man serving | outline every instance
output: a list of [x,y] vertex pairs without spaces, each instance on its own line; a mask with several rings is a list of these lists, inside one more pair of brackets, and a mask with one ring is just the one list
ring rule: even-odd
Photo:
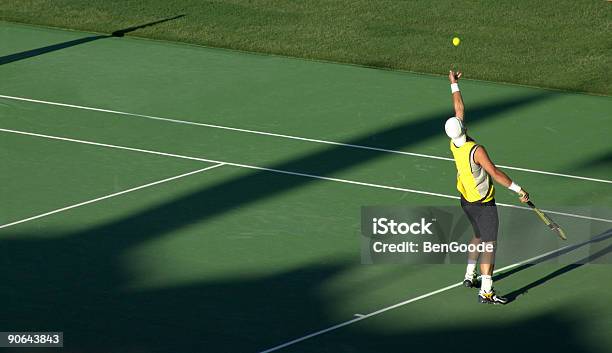
[[473,227],[475,233],[470,243],[478,246],[481,242],[493,245],[486,247],[494,250],[489,252],[470,252],[468,256],[468,263],[463,284],[468,287],[475,287],[477,283],[476,265],[480,256],[481,286],[478,296],[479,303],[498,304],[505,304],[507,299],[496,294],[493,288],[492,277],[494,266],[494,260],[499,221],[494,197],[495,189],[491,179],[517,193],[521,202],[529,202],[529,194],[494,165],[483,146],[479,145],[470,137],[466,134],[464,110],[464,106],[458,82],[463,73],[450,70],[449,77],[455,116],[448,119],[445,124],[445,130],[450,140],[450,149],[453,155],[457,170],[457,188],[461,195],[461,206]]

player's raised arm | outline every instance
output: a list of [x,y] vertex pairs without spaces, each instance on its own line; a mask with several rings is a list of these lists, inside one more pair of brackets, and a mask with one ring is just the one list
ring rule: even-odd
[[456,72],[451,70],[449,73],[449,79],[451,84],[451,88],[453,104],[455,111],[455,116],[464,123],[464,106],[460,90],[459,91],[458,82],[461,77],[462,77],[462,73],[458,71]]
[[479,146],[474,153],[474,161],[485,169],[485,170],[495,181],[503,186],[508,188],[518,194],[520,201],[525,203],[529,201],[529,195],[526,190],[525,190],[512,181],[504,172],[497,168],[494,164],[490,159],[484,147],[483,146]]

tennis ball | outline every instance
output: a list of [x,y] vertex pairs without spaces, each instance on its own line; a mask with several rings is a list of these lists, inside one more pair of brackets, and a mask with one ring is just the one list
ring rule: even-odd
[[458,37],[454,37],[452,40],[452,42],[455,47],[459,46],[460,42],[460,39]]

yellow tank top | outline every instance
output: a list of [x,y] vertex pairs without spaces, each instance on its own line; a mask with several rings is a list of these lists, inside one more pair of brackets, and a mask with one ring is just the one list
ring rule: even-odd
[[493,200],[495,191],[491,178],[481,166],[475,163],[474,158],[474,153],[479,145],[472,140],[469,140],[460,147],[456,147],[452,141],[450,141],[450,148],[454,158],[457,170],[457,189],[468,202],[479,202],[483,203]]

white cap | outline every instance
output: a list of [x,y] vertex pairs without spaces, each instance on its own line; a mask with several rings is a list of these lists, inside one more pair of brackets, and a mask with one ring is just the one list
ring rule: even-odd
[[466,138],[465,129],[460,119],[456,117],[451,117],[446,121],[445,126],[445,130],[448,137],[452,140],[454,144],[458,147],[462,146],[466,142]]

